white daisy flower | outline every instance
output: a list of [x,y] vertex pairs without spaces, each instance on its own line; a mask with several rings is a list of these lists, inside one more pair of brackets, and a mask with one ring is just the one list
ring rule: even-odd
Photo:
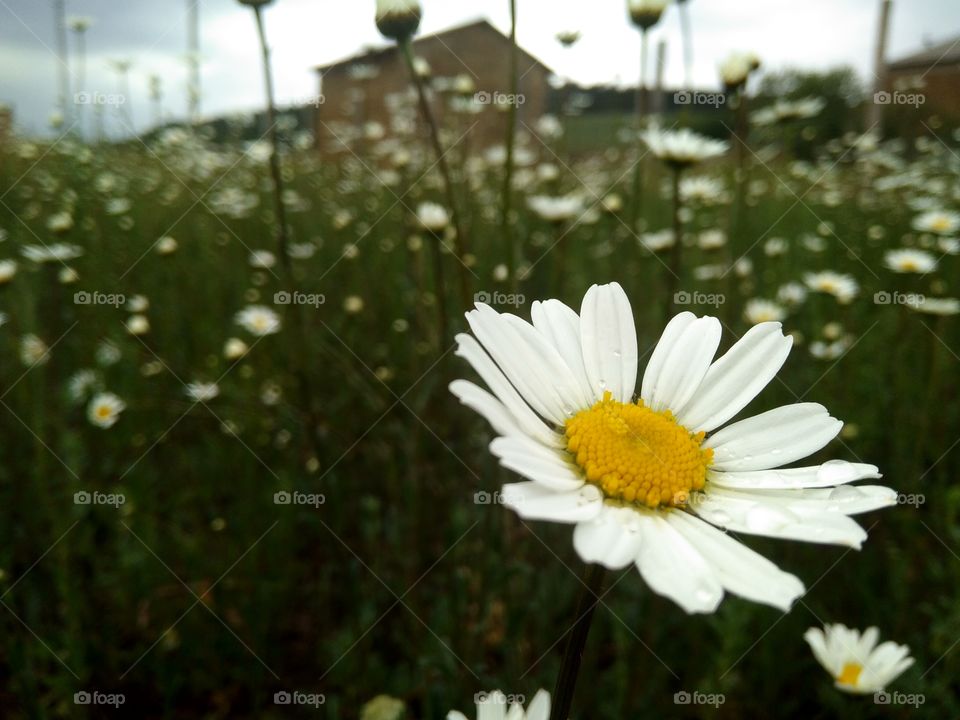
[[3,260],[0,260],[0,285],[7,283],[15,276],[18,268],[17,261],[10,259]]
[[847,304],[855,298],[859,291],[859,286],[856,280],[850,275],[838,273],[831,271],[824,271],[816,273],[808,273],[804,275],[804,282],[810,290],[833,295],[841,304]]
[[658,252],[673,247],[675,243],[675,236],[673,230],[669,229],[662,230],[648,233],[642,233],[639,238],[640,244],[645,248],[653,252]]
[[20,358],[22,363],[27,366],[42,365],[48,363],[50,355],[48,347],[44,341],[34,334],[28,334],[22,337],[20,344]]
[[223,352],[224,358],[230,361],[234,361],[239,359],[246,355],[249,351],[248,345],[242,340],[238,338],[230,338],[225,342]]
[[47,245],[27,245],[21,248],[21,254],[27,259],[40,264],[54,262],[63,262],[75,259],[83,255],[83,249],[79,246],[66,243],[54,243]]
[[125,325],[126,329],[131,335],[138,336],[144,335],[148,333],[150,329],[150,324],[148,319],[145,315],[137,314],[129,317]]
[[781,321],[785,318],[787,313],[785,308],[781,305],[772,301],[760,298],[752,298],[746,304],[744,310],[744,316],[750,323],[755,325],[766,322],[777,322]]
[[895,272],[902,273],[916,273],[923,274],[931,272],[936,269],[938,263],[935,257],[926,251],[911,249],[897,249],[887,251],[884,256],[884,262],[887,267]]
[[113,426],[119,418],[121,412],[126,408],[126,404],[115,394],[107,392],[103,392],[96,395],[92,398],[87,408],[87,418],[94,425],[101,428],[109,428]]
[[267,250],[254,250],[249,254],[248,262],[251,267],[259,269],[269,269],[275,266],[276,260],[276,256],[271,252]]
[[493,393],[463,379],[452,382],[450,391],[489,421],[498,435],[490,447],[503,465],[529,479],[503,486],[501,500],[524,518],[574,524],[573,543],[582,560],[618,570],[634,563],[649,586],[690,612],[714,612],[726,591],[786,610],[803,591],[803,583],[720,530],[860,548],[867,533],[848,516],[895,504],[897,494],[887,487],[847,485],[854,480],[879,477],[876,466],[836,461],[806,467],[779,469],[823,448],[843,427],[819,404],[797,402],[721,427],[737,414],[771,381],[789,354],[793,338],[785,337],[778,322],[755,325],[722,358],[712,360],[722,338],[719,320],[681,312],[667,326],[648,363],[636,397],[639,352],[631,307],[620,285],[592,286],[583,299],[580,315],[556,299],[532,304],[532,324],[479,303],[466,316],[474,335],[458,334],[458,354],[470,363]]
[[161,255],[169,255],[175,252],[178,248],[178,243],[175,238],[168,236],[164,236],[158,240],[155,246],[155,251]]
[[442,231],[450,224],[450,217],[447,211],[443,206],[436,203],[428,202],[419,203],[416,213],[418,223],[424,229],[428,231],[437,233]]
[[929,232],[944,235],[952,235],[960,229],[960,213],[936,210],[932,210],[919,215],[913,222],[913,228],[921,232]]
[[644,133],[642,137],[654,155],[669,165],[679,168],[685,168],[707,159],[721,155],[727,151],[728,147],[727,143],[709,138],[698,134],[686,128],[677,131],[667,130],[661,130],[654,128]]
[[848,628],[841,624],[827,624],[823,629],[811,628],[803,635],[817,660],[833,677],[837,688],[848,693],[863,694],[872,694],[883,690],[886,686],[914,663],[914,659],[909,656],[909,647],[889,641],[877,645],[879,629],[873,626],[862,632]]
[[[525,710],[520,702],[509,703],[509,699],[501,691],[497,690],[487,693],[478,693],[476,697],[477,715],[477,720],[548,720],[550,713],[550,694],[541,688],[536,694]],[[467,716],[458,711],[451,711],[446,715],[446,720],[468,720]]]
[[645,31],[656,25],[665,9],[669,4],[671,0],[628,0],[628,12],[633,23],[639,28]]
[[185,392],[188,398],[198,403],[209,401],[214,399],[219,396],[220,392],[219,386],[215,383],[205,382],[191,382],[185,386]]
[[268,307],[259,305],[250,305],[235,315],[235,322],[252,334],[259,337],[270,335],[279,332],[281,328],[280,316]]
[[704,176],[682,178],[680,185],[680,192],[681,198],[685,203],[692,202],[703,204],[714,204],[724,202],[728,199],[724,184],[721,180]]
[[922,298],[910,297],[905,304],[911,309],[920,313],[944,316],[955,315],[960,313],[960,299],[954,298],[930,298],[924,297]]
[[577,195],[555,197],[543,195],[528,197],[527,204],[531,211],[543,220],[554,223],[560,223],[582,214],[584,207],[583,198]]

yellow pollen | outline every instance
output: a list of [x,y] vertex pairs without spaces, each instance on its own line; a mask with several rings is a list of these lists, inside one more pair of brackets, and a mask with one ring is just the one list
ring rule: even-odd
[[951,224],[949,219],[945,217],[938,217],[931,222],[931,228],[937,231],[946,231],[950,228]]
[[706,480],[706,471],[712,460],[713,450],[700,448],[705,433],[692,433],[677,422],[669,410],[656,412],[645,406],[642,400],[632,403],[623,403],[613,400],[610,392],[606,392],[602,400],[565,421],[565,432],[568,451],[585,474],[587,481],[599,487],[608,499],[652,508],[682,506],[687,502],[690,492],[702,490]]
[[846,663],[839,674],[836,679],[839,684],[856,687],[860,675],[863,669],[862,665],[855,663]]
[[96,414],[99,418],[106,419],[112,415],[112,410],[109,406],[101,405],[96,410]]

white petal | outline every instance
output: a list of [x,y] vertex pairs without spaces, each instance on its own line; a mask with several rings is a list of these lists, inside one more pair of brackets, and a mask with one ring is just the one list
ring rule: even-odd
[[783,336],[780,323],[768,322],[754,326],[720,358],[710,366],[696,394],[675,414],[681,424],[694,432],[714,430],[741,411],[773,378],[782,366],[789,354],[793,340],[792,336]]
[[456,354],[467,360],[491,390],[511,413],[525,433],[541,442],[556,447],[563,447],[565,443],[559,434],[553,431],[540,419],[483,349],[475,338],[467,334],[459,334],[455,337],[459,345]]
[[733,531],[778,538],[818,543],[846,545],[859,549],[867,534],[856,522],[840,512],[828,512],[805,506],[802,501],[793,502],[780,498],[714,488],[696,497],[689,507],[699,516],[710,523]]
[[845,485],[836,488],[814,489],[807,489],[795,491],[767,490],[760,490],[750,493],[751,497],[767,500],[773,500],[784,503],[795,509],[811,513],[837,512],[846,515],[854,515],[896,505],[898,496],[896,491],[885,486],[867,485]]
[[580,319],[576,312],[559,300],[552,299],[544,301],[535,301],[531,308],[531,317],[534,327],[553,345],[564,360],[572,373],[581,385],[583,394],[592,401],[601,399],[603,395],[594,391],[587,376],[584,364],[581,342]]
[[528,438],[514,436],[495,438],[490,445],[491,452],[501,460],[500,464],[555,491],[568,491],[577,489],[583,485],[584,481],[575,466],[566,459],[560,452],[546,447]]
[[831,417],[823,406],[815,403],[797,403],[778,408],[740,421],[726,427],[709,437],[703,446],[714,450],[712,469],[723,471],[759,470],[778,467],[808,456],[823,447],[836,436],[843,423]]
[[604,506],[602,512],[592,520],[577,524],[574,533],[574,546],[583,561],[589,563],[597,563],[613,570],[621,569],[628,566],[637,559],[641,541],[640,520],[636,511],[626,507]]
[[477,709],[477,720],[504,720],[506,712],[507,702],[506,697],[498,690],[489,693],[481,700],[476,703]]
[[522,482],[503,485],[501,492],[502,504],[514,510],[523,519],[545,520],[564,523],[578,523],[595,517],[603,508],[603,494],[595,485],[587,484],[578,490],[558,493],[533,482]]
[[632,309],[625,293],[619,284],[611,283],[603,286],[594,285],[586,293],[581,305],[581,337],[585,370],[596,397],[601,397],[604,391],[609,390],[615,400],[628,403],[632,400],[636,383],[638,359],[637,340]]
[[652,353],[645,370],[641,387],[641,396],[648,405],[653,395],[653,391],[666,360],[675,344],[680,338],[688,326],[696,320],[696,316],[690,312],[682,312],[674,317],[669,321]]
[[525,354],[529,354],[536,358],[537,365],[542,368],[543,379],[552,386],[566,417],[593,404],[594,398],[575,376],[569,365],[549,339],[532,325],[514,315],[504,314],[499,317],[514,328],[525,343]]
[[824,668],[833,676],[837,676],[839,668],[836,668],[836,663],[834,658],[828,650],[827,643],[824,633],[821,629],[812,627],[807,630],[803,636],[810,646],[815,657]]
[[831,460],[821,465],[807,467],[783,469],[773,469],[739,472],[708,471],[708,479],[713,486],[734,489],[752,490],[757,489],[794,489],[836,486],[867,478],[874,479],[881,477],[876,466],[862,463],[852,463],[841,460]]
[[796,598],[804,592],[803,583],[796,577],[779,569],[775,564],[730,536],[685,512],[677,511],[668,514],[667,519],[703,556],[712,567],[725,589],[746,599],[771,605],[786,612]]
[[450,383],[449,389],[463,404],[472,409],[486,419],[499,435],[510,436],[527,437],[525,433],[521,430],[515,419],[501,402],[492,395],[478,386],[466,380],[457,380]]
[[649,365],[644,378],[644,386],[649,392],[643,396],[644,402],[655,411],[682,408],[697,392],[710,366],[720,342],[722,329],[718,319],[704,316],[686,325],[679,336],[671,344],[668,352],[664,355],[656,378],[651,378],[647,387],[647,375],[650,371]]
[[514,327],[488,306],[479,303],[476,310],[466,313],[466,317],[474,334],[506,376],[532,408],[543,417],[557,425],[562,425],[567,417],[553,387],[547,382],[546,371],[535,355],[528,350],[524,341]]
[[549,720],[550,706],[550,695],[547,691],[540,689],[528,705],[526,715],[527,720]]
[[468,718],[462,713],[458,711],[451,711],[446,715],[446,720],[468,720]]
[[723,597],[723,587],[711,568],[696,549],[657,512],[640,512],[642,543],[636,563],[645,581],[656,592],[669,598],[678,604],[688,613],[707,613],[715,611]]

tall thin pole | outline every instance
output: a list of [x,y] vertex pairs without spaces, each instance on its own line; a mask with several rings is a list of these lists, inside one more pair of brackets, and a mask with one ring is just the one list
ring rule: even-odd
[[69,69],[67,51],[66,6],[65,0],[54,0],[55,29],[57,40],[57,54],[59,62],[59,91],[58,106],[65,123],[69,118],[69,100],[70,90]]
[[507,245],[511,287],[515,293],[519,286],[518,269],[521,259],[521,250],[512,231],[511,222],[513,188],[512,190],[517,118],[517,100],[519,91],[518,48],[516,40],[517,22],[517,7],[516,0],[510,0],[511,29],[510,34],[510,60],[509,73],[511,101],[508,110],[506,136],[506,154],[502,196],[502,233]]
[[[882,0],[874,62],[874,93],[885,91],[886,77],[886,48],[888,39],[892,0]],[[883,104],[874,101],[867,104],[867,128],[876,126],[879,131],[883,118]]]
[[201,109],[200,105],[201,97],[199,26],[199,6],[200,0],[187,0],[188,7],[188,115],[191,123],[195,123],[199,120]]

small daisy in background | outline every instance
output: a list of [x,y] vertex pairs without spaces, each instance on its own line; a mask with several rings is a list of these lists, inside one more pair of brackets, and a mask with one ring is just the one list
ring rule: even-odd
[[281,330],[281,320],[277,313],[265,306],[259,305],[250,305],[235,315],[235,322],[253,335],[261,337],[277,333]]
[[817,660],[834,679],[836,687],[845,692],[857,694],[871,694],[881,691],[915,662],[909,655],[909,647],[888,641],[878,645],[879,629],[872,626],[862,633],[855,629],[850,629],[841,624],[826,624],[823,629],[809,628],[804,636]]
[[[550,694],[541,688],[536,694],[525,710],[521,702],[513,701],[499,690],[477,693],[475,697],[477,711],[476,720],[548,720],[550,713]],[[446,715],[446,720],[469,720],[466,715],[458,711],[451,711]]]
[[102,392],[97,394],[92,398],[87,407],[87,418],[91,424],[104,429],[112,427],[117,421],[120,415],[126,408],[125,402],[115,394],[108,392]]
[[923,250],[907,249],[896,249],[887,251],[884,256],[884,262],[887,268],[898,273],[913,273],[924,274],[934,271],[937,267],[937,260],[933,255]]
[[747,321],[754,325],[766,322],[777,322],[781,321],[786,317],[787,311],[782,305],[772,301],[760,298],[753,298],[746,303],[744,311],[744,316]]
[[423,202],[418,205],[416,212],[417,221],[421,228],[430,232],[436,233],[440,233],[444,231],[450,223],[450,216],[446,209],[441,205],[431,202]]
[[667,164],[678,169],[683,169],[708,159],[723,155],[729,147],[726,142],[715,140],[694,132],[686,128],[679,130],[662,130],[654,128],[644,133],[641,137],[655,156]]
[[830,271],[823,271],[815,273],[805,273],[803,280],[809,290],[832,295],[842,304],[848,304],[859,294],[859,285],[853,276]]
[[960,213],[936,210],[932,210],[924,213],[915,218],[913,222],[913,228],[921,232],[927,232],[942,235],[954,235],[960,228]]
[[185,392],[188,398],[197,403],[200,403],[212,400],[219,396],[220,392],[219,386],[215,383],[209,382],[198,382],[190,382],[185,388]]

